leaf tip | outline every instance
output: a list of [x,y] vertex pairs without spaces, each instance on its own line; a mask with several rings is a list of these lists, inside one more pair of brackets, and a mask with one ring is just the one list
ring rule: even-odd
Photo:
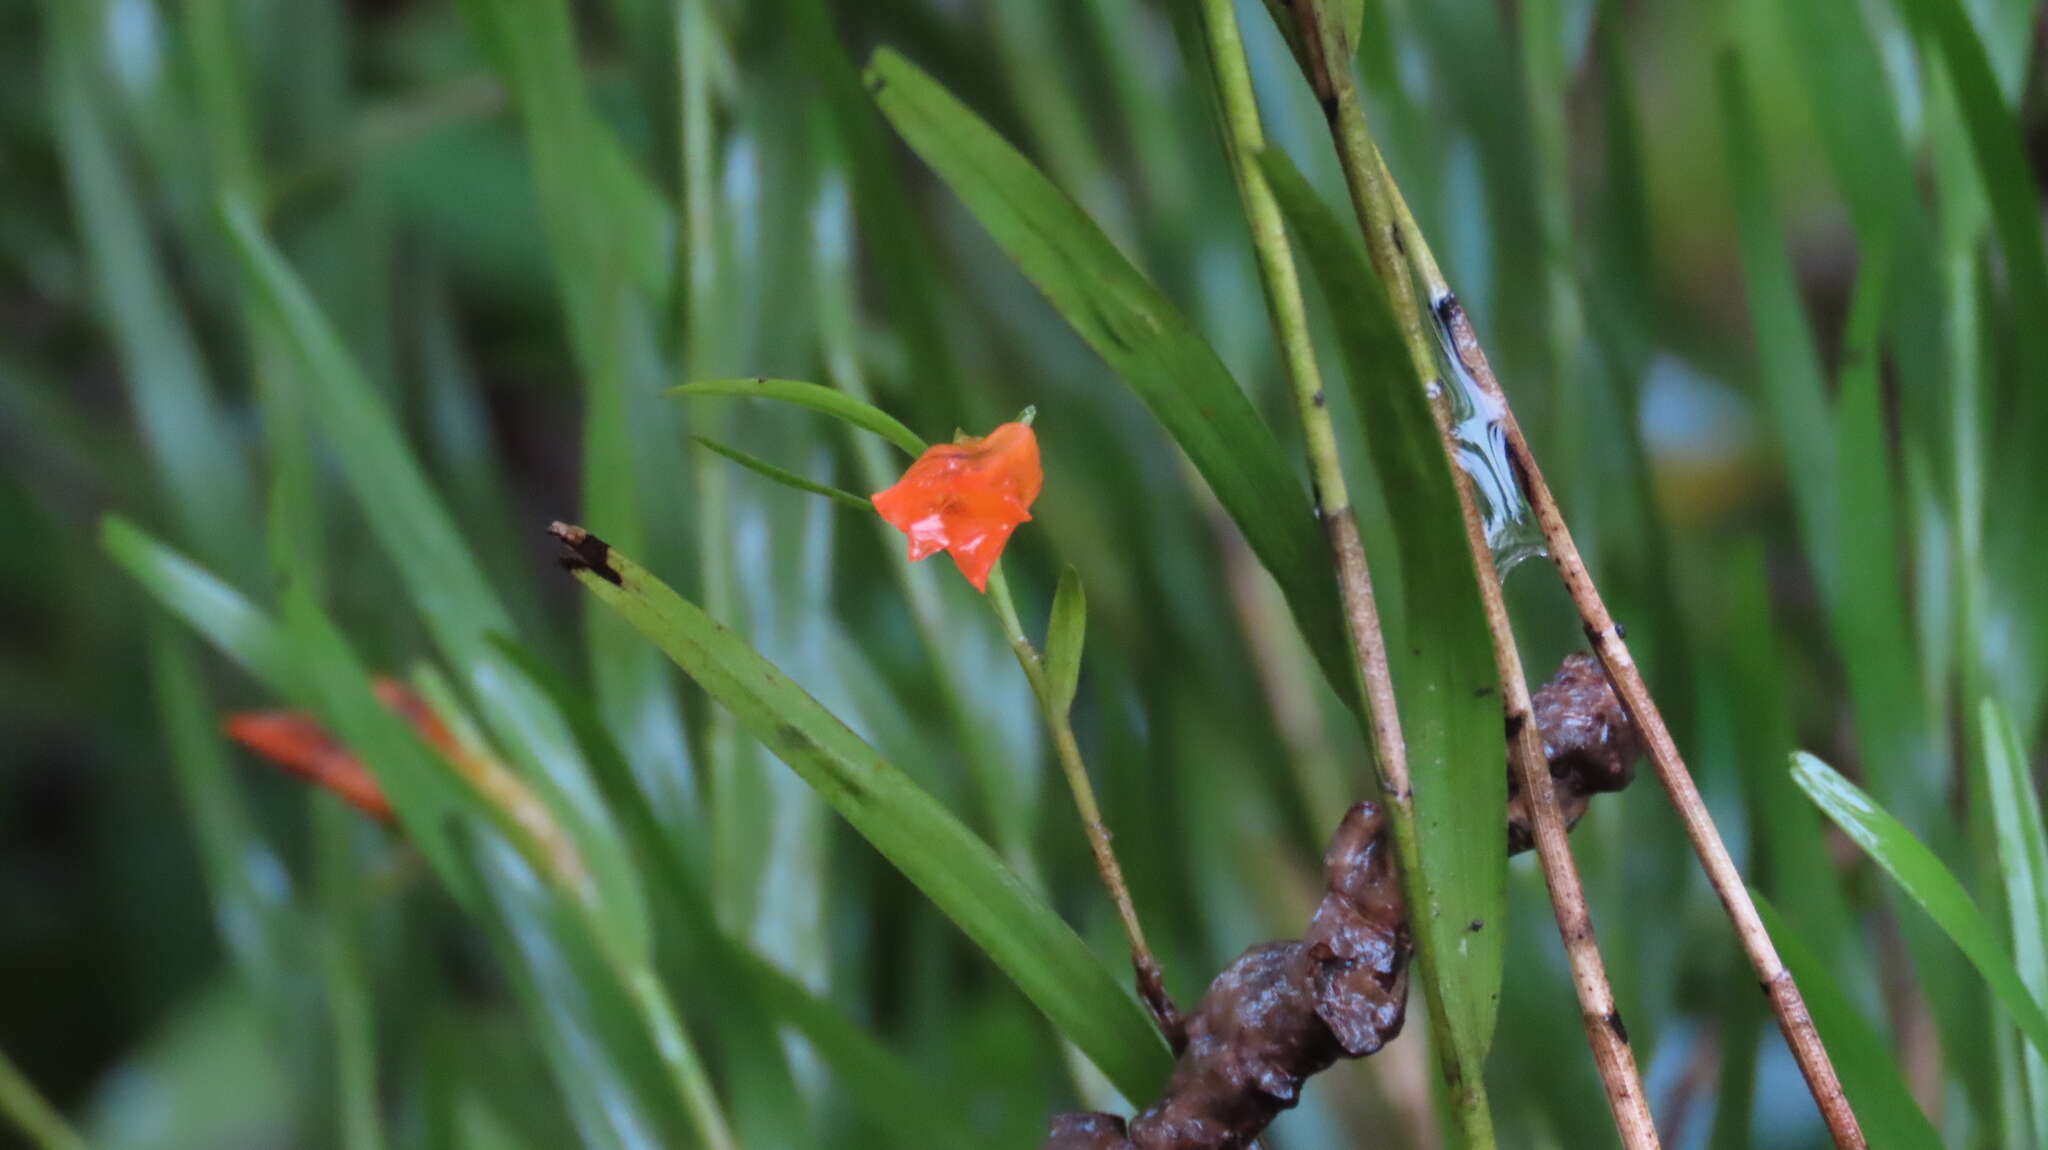
[[587,571],[617,586],[623,586],[623,579],[611,561],[611,547],[600,538],[580,527],[555,520],[548,528],[549,533],[565,546],[558,560],[563,569],[572,572]]

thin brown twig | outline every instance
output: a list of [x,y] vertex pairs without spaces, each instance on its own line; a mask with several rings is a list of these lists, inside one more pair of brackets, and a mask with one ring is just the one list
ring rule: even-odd
[[1305,70],[1325,113],[1373,263],[1384,284],[1419,380],[1426,381],[1441,445],[1454,464],[1460,506],[1502,689],[1510,758],[1531,811],[1535,845],[1572,975],[1588,1040],[1622,1144],[1632,1150],[1653,1150],[1660,1145],[1625,1028],[1618,1011],[1550,775],[1499,576],[1468,475],[1456,463],[1456,437],[1446,388],[1401,259],[1402,239],[1395,229],[1393,204],[1399,196],[1372,143],[1348,66],[1330,67],[1327,62],[1351,59],[1340,28],[1321,18],[1319,0],[1293,0]]
[[1395,227],[1455,355],[1476,384],[1498,403],[1511,461],[1533,509],[1551,557],[1581,617],[1583,626],[1617,693],[1635,721],[1660,778],[1760,980],[1781,1029],[1838,1148],[1858,1150],[1868,1145],[1791,973],[1782,962],[1647,685],[1582,558],[1569,529],[1466,313],[1444,278],[1413,217],[1375,148],[1370,163],[1391,194]]

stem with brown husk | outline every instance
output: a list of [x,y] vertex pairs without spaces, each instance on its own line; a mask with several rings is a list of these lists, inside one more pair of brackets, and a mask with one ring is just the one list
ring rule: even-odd
[[[1230,0],[1203,0],[1198,11],[1203,41],[1215,83],[1227,151],[1244,208],[1276,338],[1300,414],[1318,514],[1328,535],[1354,657],[1356,686],[1366,719],[1392,832],[1404,895],[1412,908],[1428,906],[1407,755],[1385,643],[1367,559],[1348,492],[1307,323],[1305,306],[1279,206],[1255,159],[1265,143],[1239,27]],[[1493,1147],[1494,1136],[1481,1065],[1463,1065],[1469,1054],[1444,1030],[1438,1031],[1438,1048],[1452,1086],[1450,1101],[1469,1149]],[[1445,1018],[1428,932],[1417,932],[1418,954],[1433,1025]]]
[[989,580],[987,598],[1036,698],[1100,876],[1112,900],[1129,947],[1138,992],[1176,1055],[1185,1045],[1183,1019],[1164,986],[1161,966],[1150,948],[1110,840],[1064,700],[1058,696],[1039,651],[1025,633],[1000,566]]
[[1531,700],[1497,570],[1469,477],[1456,463],[1456,439],[1446,385],[1401,262],[1402,246],[1412,242],[1395,227],[1397,194],[1369,136],[1348,63],[1352,54],[1339,26],[1323,18],[1317,0],[1293,0],[1293,11],[1302,66],[1326,115],[1373,264],[1385,287],[1418,379],[1426,381],[1433,398],[1430,407],[1444,451],[1451,454],[1468,544],[1487,619],[1509,734],[1509,758],[1530,807],[1534,841],[1573,978],[1587,1037],[1622,1144],[1632,1150],[1657,1147],[1659,1143],[1633,1054],[1608,981],[1584,890],[1568,841],[1538,729],[1532,720]]
[[[1395,290],[1412,268],[1460,365],[1498,405],[1511,458],[1557,568],[1615,691],[1637,724],[1657,772],[1764,988],[1779,1023],[1838,1148],[1863,1148],[1866,1142],[1793,978],[1778,955],[1637,665],[1596,587],[1469,320],[1445,278],[1368,131],[1348,66],[1323,68],[1315,61],[1351,59],[1335,28],[1319,18],[1316,0],[1293,0],[1304,43],[1311,46],[1308,71],[1327,112],[1341,162],[1375,266],[1387,284],[1418,364],[1429,352],[1422,318],[1412,292]],[[1545,836],[1544,802],[1538,801],[1538,840],[1547,878],[1555,879],[1543,841],[1551,836],[1563,850],[1563,827]],[[1580,991],[1597,1057],[1603,1047],[1583,978]],[[1565,903],[1554,884],[1552,892],[1569,953],[1574,941]],[[1490,576],[1491,563],[1482,534],[1474,536],[1474,558]],[[1519,674],[1504,674],[1503,681],[1527,705]],[[1591,928],[1580,895],[1570,917]],[[1498,578],[1481,578],[1493,601],[1498,599]],[[1619,1122],[1623,1113],[1611,1079],[1608,1090]],[[1511,726],[1518,700],[1509,697]],[[1522,742],[1534,735],[1524,723]],[[1518,771],[1531,760],[1518,755]],[[1638,1087],[1633,1109],[1642,1109]],[[1447,416],[1436,403],[1440,423]]]

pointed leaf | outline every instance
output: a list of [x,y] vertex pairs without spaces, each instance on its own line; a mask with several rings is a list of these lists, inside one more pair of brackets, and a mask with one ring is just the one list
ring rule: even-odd
[[1813,755],[1801,751],[1793,756],[1793,777],[1809,798],[1875,860],[1942,929],[1990,986],[1995,998],[2036,1048],[2048,1054],[2048,1016],[2028,991],[1992,926],[1961,884],[1931,851],[1861,790]]
[[703,436],[691,436],[692,440],[701,446],[777,483],[801,492],[824,496],[852,509],[871,513],[874,509],[870,500],[839,488],[816,482],[748,453]]
[[1169,1063],[1165,1046],[1137,1002],[1064,922],[978,838],[909,778],[739,638],[636,564],[581,529],[557,524],[579,581],[654,641],[765,746],[790,766],[964,931],[1129,1098],[1149,1097],[1162,1086]]
[[698,381],[671,389],[671,394],[682,396],[729,396],[769,398],[810,408],[881,436],[913,456],[921,455],[927,446],[925,441],[893,417],[873,406],[835,389],[808,382],[780,379],[753,378]]
[[1087,606],[1085,592],[1075,568],[1069,565],[1063,570],[1054,598],[1046,643],[1045,658],[1054,712],[1064,714],[1070,710],[1077,688],[1085,636]]

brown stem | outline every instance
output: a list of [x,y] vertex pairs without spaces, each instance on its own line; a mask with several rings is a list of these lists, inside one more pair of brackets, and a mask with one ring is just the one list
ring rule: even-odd
[[1327,62],[1351,59],[1340,30],[1322,19],[1318,0],[1293,0],[1304,53],[1304,68],[1324,109],[1372,261],[1385,286],[1419,380],[1429,381],[1430,407],[1443,449],[1452,462],[1464,524],[1502,688],[1510,757],[1532,816],[1534,841],[1570,967],[1588,1040],[1622,1144],[1630,1150],[1653,1150],[1660,1145],[1625,1028],[1616,1006],[1538,731],[1531,720],[1532,704],[1496,566],[1468,476],[1457,464],[1455,430],[1433,348],[1408,282],[1392,205],[1398,195],[1372,144],[1348,66],[1330,67]]
[[[1793,977],[1780,958],[1641,673],[1594,582],[1461,304],[1442,284],[1440,273],[1431,286],[1432,304],[1458,358],[1475,382],[1498,401],[1511,459],[1529,499],[1558,572],[1579,611],[1586,632],[1622,702],[1635,721],[1658,774],[1758,976],[1780,1026],[1838,1148],[1860,1150],[1867,1144]],[[1427,251],[1406,210],[1401,211],[1404,238],[1410,252]]]

